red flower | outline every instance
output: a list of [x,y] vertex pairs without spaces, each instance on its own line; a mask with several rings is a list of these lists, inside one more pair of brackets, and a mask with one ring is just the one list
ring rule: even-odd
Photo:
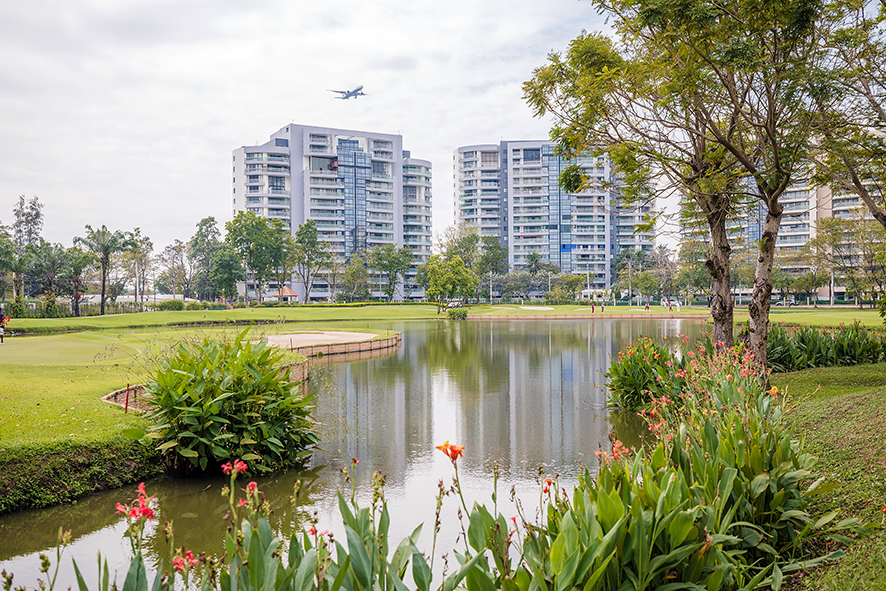
[[233,465],[229,462],[222,465],[223,473],[227,475],[233,472],[237,474],[241,474],[245,473],[248,469],[247,464],[241,460],[237,459],[238,460],[234,460]]
[[251,493],[256,492],[257,488],[257,484],[255,481],[251,481],[247,486],[249,492]]
[[457,459],[462,456],[462,453],[466,446],[457,446],[449,443],[448,439],[442,444],[434,447],[441,451],[450,458],[451,461],[456,462]]
[[185,559],[180,556],[174,556],[173,559],[173,563],[175,570],[180,572],[184,571],[185,567]]
[[243,507],[247,505],[247,500],[243,498],[240,498],[238,502],[238,507]]
[[317,534],[316,530],[314,526],[311,526],[308,531],[309,535],[314,536]]

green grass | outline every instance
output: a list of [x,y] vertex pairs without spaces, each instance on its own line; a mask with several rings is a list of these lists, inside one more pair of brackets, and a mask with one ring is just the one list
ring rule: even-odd
[[[886,363],[848,367],[816,369],[787,374],[773,374],[771,382],[787,392],[787,400],[791,406],[790,416],[805,439],[808,450],[820,457],[819,468],[820,474],[840,482],[842,486],[817,502],[816,509],[821,512],[840,510],[842,517],[858,517],[864,522],[882,523],[886,516],[881,509],[886,505],[886,373]],[[816,590],[886,590],[886,529],[877,526],[871,536],[860,540],[846,549],[848,556],[832,565],[804,573],[792,582],[791,589]]]
[[[815,326],[838,326],[842,323],[848,325],[853,324],[857,319],[864,327],[875,328],[883,328],[884,324],[876,309],[863,309],[843,307],[835,308],[791,308],[787,310],[779,309],[773,307],[770,312],[770,321],[785,324],[805,324]],[[748,319],[747,310],[735,309],[735,323],[745,323]]]
[[[55,332],[162,327],[196,324],[205,325],[235,323],[239,324],[260,323],[370,321],[425,319],[442,318],[444,314],[438,315],[434,303],[421,305],[375,305],[362,307],[302,306],[240,309],[167,312],[149,312],[75,318],[41,319],[37,318],[13,319],[8,326],[8,332],[31,333],[48,333]],[[470,306],[469,315],[535,315],[542,316],[562,314],[590,314],[589,306],[567,305],[551,306],[553,310],[524,310],[517,304],[505,304],[500,307],[486,305]],[[643,306],[606,306],[606,313],[643,313]],[[705,315],[710,313],[707,308],[681,307],[681,313]],[[653,305],[649,313],[656,314],[667,312],[665,308]],[[545,306],[537,301],[527,301],[526,306]]]
[[[142,425],[138,414],[124,414],[116,407],[99,400],[103,395],[127,385],[147,381],[156,369],[163,351],[183,339],[197,339],[211,335],[232,337],[244,327],[200,328],[86,332],[10,338],[0,350],[0,452],[13,447],[63,440],[82,443],[101,441],[117,435],[125,428]],[[302,331],[312,326],[275,324],[250,329],[257,338],[263,334]],[[302,356],[286,352],[286,362],[297,362]]]
[[56,332],[113,329],[127,329],[137,327],[162,327],[193,324],[217,324],[236,323],[327,322],[350,320],[376,321],[383,320],[428,319],[437,317],[436,309],[431,303],[426,306],[393,304],[360,307],[303,306],[239,309],[166,312],[153,312],[73,318],[43,319],[11,319],[7,332]]

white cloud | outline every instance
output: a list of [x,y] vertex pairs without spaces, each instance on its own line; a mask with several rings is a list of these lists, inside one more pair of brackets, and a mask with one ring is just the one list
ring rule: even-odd
[[[139,226],[159,248],[177,238],[187,240],[201,218],[211,215],[223,222],[231,217],[230,154],[238,146],[266,141],[268,135],[289,122],[403,134],[405,148],[434,164],[435,230],[452,223],[452,150],[459,145],[546,137],[549,123],[534,119],[521,97],[521,85],[551,50],[560,50],[583,29],[602,28],[602,20],[589,4],[573,0],[412,2],[347,0],[242,2],[230,0],[162,1],[61,1],[6,3],[0,10],[0,193],[0,221],[9,223],[17,195],[38,196],[45,205],[45,238],[68,245],[88,224],[128,230]],[[336,101],[326,88],[353,88],[361,83],[369,96],[353,101]]]

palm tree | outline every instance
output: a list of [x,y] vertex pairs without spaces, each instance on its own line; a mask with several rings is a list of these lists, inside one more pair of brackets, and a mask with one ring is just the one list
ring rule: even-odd
[[75,244],[81,244],[98,259],[101,269],[101,287],[100,314],[104,316],[105,310],[106,288],[108,270],[110,265],[110,259],[112,255],[131,248],[131,240],[127,234],[119,230],[112,232],[103,225],[99,229],[94,229],[89,225],[85,225],[87,237],[74,237]]
[[530,275],[534,275],[541,271],[544,267],[544,260],[541,254],[537,252],[533,251],[527,255],[526,260],[526,268]]
[[79,303],[83,296],[83,273],[87,267],[93,263],[95,259],[91,253],[87,253],[83,251],[78,247],[70,247],[68,251],[67,271],[71,273],[70,277],[72,294],[71,296],[72,310],[75,317],[80,317]]

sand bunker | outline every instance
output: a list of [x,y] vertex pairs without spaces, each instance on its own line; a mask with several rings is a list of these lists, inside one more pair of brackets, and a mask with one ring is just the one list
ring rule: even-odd
[[554,310],[554,308],[553,307],[543,306],[520,306],[521,309],[528,310]]
[[268,335],[266,338],[270,345],[283,348],[333,344],[369,340],[374,338],[379,335],[373,333],[334,331],[324,331],[326,332],[303,333],[298,333],[278,335]]

